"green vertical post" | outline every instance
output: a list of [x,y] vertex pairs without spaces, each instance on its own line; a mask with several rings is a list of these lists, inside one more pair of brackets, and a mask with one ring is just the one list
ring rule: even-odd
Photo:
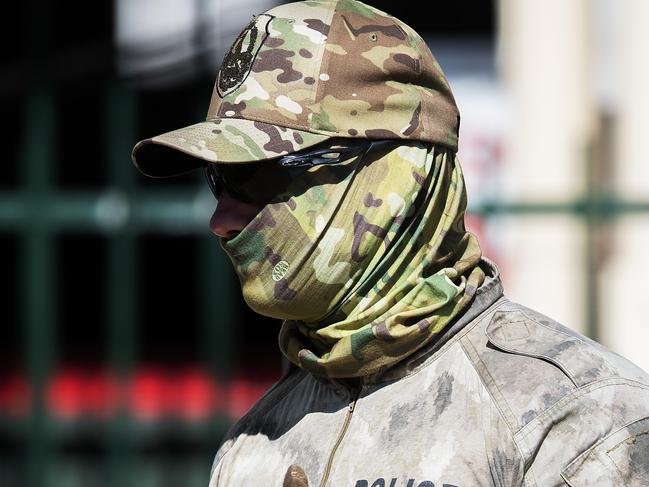
[[[198,242],[199,250],[196,254],[196,264],[198,271],[200,289],[200,344],[203,361],[211,377],[218,379],[220,384],[226,384],[230,381],[233,370],[233,361],[236,354],[234,328],[236,316],[235,309],[235,285],[238,289],[234,272],[227,256],[220,247],[217,237],[211,233],[206,224],[206,231],[209,235],[200,238]],[[216,415],[212,414],[207,424],[204,437],[205,455],[203,459],[205,466],[203,473],[206,484],[209,477],[211,462],[223,435],[227,429],[229,423],[222,414]]]
[[36,88],[30,93],[25,106],[25,124],[21,155],[21,175],[28,208],[26,214],[23,237],[22,272],[22,309],[26,365],[32,390],[32,401],[29,427],[27,468],[29,486],[34,487],[47,487],[49,478],[51,446],[50,429],[44,394],[47,380],[54,366],[56,357],[56,332],[57,312],[55,290],[56,271],[52,229],[45,210],[51,197],[52,176],[55,133],[55,116],[54,97],[50,88]]
[[235,353],[233,327],[235,316],[235,303],[233,270],[228,258],[219,245],[218,237],[212,234],[206,222],[206,231],[208,235],[199,239],[199,250],[196,263],[198,270],[200,286],[200,299],[201,341],[202,355],[211,373],[217,375],[222,379],[228,379],[232,372],[232,363]]
[[601,229],[601,223],[603,219],[602,210],[601,184],[597,170],[598,160],[596,159],[594,143],[592,141],[586,148],[586,181],[587,191],[585,202],[584,222],[586,227],[586,246],[584,254],[586,272],[584,286],[586,308],[585,312],[586,322],[585,334],[596,341],[599,337],[599,308],[600,304],[599,287],[599,267],[600,263],[599,240]]
[[[117,81],[111,81],[106,88],[104,111],[105,115],[107,172],[108,188],[115,208],[114,215],[106,223],[110,232],[105,262],[107,267],[107,301],[108,353],[110,371],[117,377],[120,385],[124,385],[133,372],[136,356],[136,303],[135,299],[137,274],[134,231],[129,221],[130,203],[133,199],[135,186],[135,170],[129,158],[136,132],[136,105],[133,90]],[[132,484],[132,456],[129,421],[129,416],[122,402],[107,431],[108,457],[108,486],[127,487]]]

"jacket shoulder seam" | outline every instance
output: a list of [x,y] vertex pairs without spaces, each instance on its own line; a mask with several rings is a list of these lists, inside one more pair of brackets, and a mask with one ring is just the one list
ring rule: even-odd
[[486,365],[479,356],[476,349],[469,339],[462,338],[460,345],[467,360],[471,363],[472,367],[479,378],[483,387],[487,390],[493,402],[508,426],[511,432],[514,433],[515,418],[501,391],[497,386],[493,377],[489,371]]
[[[569,339],[576,340],[584,346],[590,349],[597,350],[591,343],[586,342],[583,338],[578,335],[574,336],[566,333],[564,331],[555,329],[544,324],[540,322],[529,314],[524,307],[520,311],[525,317],[536,324],[545,328],[555,333],[558,333],[565,336]],[[612,372],[617,370],[607,359],[604,354],[599,353],[599,357],[606,363],[606,365]],[[568,374],[573,381],[572,375]]]
[[541,426],[545,419],[554,412],[562,409],[572,403],[577,401],[583,396],[593,391],[607,387],[622,386],[643,389],[649,392],[649,385],[634,380],[621,377],[611,377],[594,381],[576,389],[565,395],[540,413],[532,420],[520,428],[515,434],[519,436],[529,437],[533,432]]
[[[502,399],[502,405],[495,395],[502,396],[502,392],[497,387],[492,377],[483,361],[479,357],[475,348],[468,338],[460,341],[460,346],[465,357],[478,377],[482,386],[487,392],[494,406],[506,425],[512,442],[519,456],[520,463],[524,466],[526,462],[524,453],[516,437],[514,426],[515,420],[512,412],[503,396]],[[486,382],[487,378],[483,376],[478,368],[480,365],[486,375],[495,389],[495,391],[490,388]],[[526,485],[537,485],[533,478],[531,484],[527,480],[524,469],[522,469],[525,486]]]

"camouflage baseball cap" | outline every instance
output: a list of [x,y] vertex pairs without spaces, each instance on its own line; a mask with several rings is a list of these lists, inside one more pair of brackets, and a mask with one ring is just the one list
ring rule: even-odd
[[184,173],[209,163],[243,163],[273,158],[309,147],[334,137],[389,138],[422,140],[457,149],[459,113],[447,81],[439,65],[421,37],[403,22],[377,9],[356,0],[308,0],[281,5],[255,17],[241,33],[225,56],[214,85],[206,120],[138,142],[132,152],[132,161],[143,174],[154,177],[166,177]]

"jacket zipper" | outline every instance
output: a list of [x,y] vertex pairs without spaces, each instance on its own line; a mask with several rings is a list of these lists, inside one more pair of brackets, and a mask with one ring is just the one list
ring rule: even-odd
[[361,392],[361,387],[357,387],[352,392],[345,419],[336,441],[329,455],[328,459],[322,479],[318,487],[324,487],[329,477],[335,454],[346,433],[354,411],[357,400]]

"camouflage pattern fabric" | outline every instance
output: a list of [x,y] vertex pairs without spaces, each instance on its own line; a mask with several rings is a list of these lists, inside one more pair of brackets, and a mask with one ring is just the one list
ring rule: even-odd
[[153,144],[187,154],[207,162],[242,163],[276,157],[312,146],[331,137],[389,138],[426,141],[457,150],[459,113],[447,81],[439,65],[420,36],[403,22],[375,8],[354,0],[311,0],[281,5],[255,17],[239,36],[224,59],[215,83],[205,121],[141,141],[133,149],[132,159],[137,168],[146,175],[158,177],[172,176],[186,171],[187,160],[179,155],[175,163],[159,163],[160,153],[145,149]]
[[428,342],[463,311],[484,279],[484,272],[477,266],[482,254],[477,239],[464,228],[466,194],[461,168],[454,153],[442,147],[433,148],[420,142],[405,142],[385,153],[369,154],[339,166],[320,166],[293,180],[287,190],[267,205],[235,238],[220,241],[235,267],[241,282],[244,298],[251,308],[261,314],[284,319],[279,340],[282,351],[292,362],[317,375],[332,377],[353,377],[374,373],[389,367]]

